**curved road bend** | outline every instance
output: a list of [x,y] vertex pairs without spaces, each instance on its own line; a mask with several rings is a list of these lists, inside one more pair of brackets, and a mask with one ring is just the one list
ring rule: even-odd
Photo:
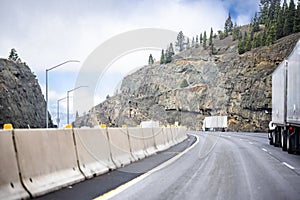
[[97,197],[116,188],[121,185],[145,173],[168,160],[175,156],[184,151],[193,144],[196,140],[195,136],[189,136],[189,138],[181,143],[162,152],[139,161],[131,164],[122,168],[117,169],[110,172],[93,178],[53,192],[40,197],[34,198],[40,200],[63,200],[67,199],[78,200],[89,200]]
[[180,199],[239,199],[300,199],[300,155],[290,155],[278,148],[268,145],[267,135],[260,133],[220,133],[216,132],[212,133],[194,132],[199,137],[199,143],[192,149],[177,160],[166,167],[155,172],[119,193],[117,189],[97,199],[103,199],[109,195],[113,196],[112,199]]

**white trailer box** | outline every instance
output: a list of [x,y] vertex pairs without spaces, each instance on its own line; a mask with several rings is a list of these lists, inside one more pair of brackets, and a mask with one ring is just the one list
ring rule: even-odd
[[281,125],[285,124],[285,96],[284,98],[285,92],[286,74],[286,70],[285,68],[287,61],[283,61],[277,68],[273,73],[272,76],[272,121],[274,124]]
[[152,121],[142,121],[140,125],[142,129],[143,128],[158,128],[159,126],[159,121],[154,121],[150,120]]
[[300,152],[300,40],[299,40],[292,52],[286,60],[279,65],[277,69],[273,72],[272,77],[272,124],[276,126],[274,130],[270,129],[268,135],[269,139],[269,143],[275,146],[280,146],[284,151],[286,150],[290,153],[296,152]]
[[293,124],[299,126],[300,124],[300,76],[299,78],[300,72],[300,41],[299,41],[291,54],[288,58],[288,71],[287,92],[287,119],[286,119],[289,124]]
[[202,130],[204,131],[213,130],[225,130],[227,127],[227,116],[212,116],[208,117],[205,117],[204,121],[203,122]]

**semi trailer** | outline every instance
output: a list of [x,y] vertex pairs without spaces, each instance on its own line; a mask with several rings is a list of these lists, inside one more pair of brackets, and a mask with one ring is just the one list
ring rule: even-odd
[[203,121],[202,130],[205,131],[226,131],[227,127],[227,116],[208,116],[210,117],[205,117],[205,119]]
[[282,62],[275,70],[272,75],[272,119],[270,127],[276,127],[269,131],[269,141],[272,145],[281,147],[285,152],[286,150],[290,153],[296,152],[300,150],[300,39],[296,45],[294,49],[287,59]]

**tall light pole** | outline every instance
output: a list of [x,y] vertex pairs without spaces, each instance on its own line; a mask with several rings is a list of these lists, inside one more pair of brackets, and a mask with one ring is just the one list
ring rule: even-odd
[[67,124],[69,124],[69,93],[80,88],[85,87],[89,87],[87,86],[80,86],[75,88],[74,88],[68,91],[67,92]]
[[59,114],[59,102],[67,98],[68,97],[63,97],[65,98],[62,98],[58,100],[57,101],[57,127],[59,128],[60,119]]
[[47,69],[46,70],[46,105],[45,112],[46,124],[46,128],[48,128],[48,116],[49,118],[48,113],[48,71],[52,70],[60,66],[70,62],[79,62],[81,61],[73,60],[70,60],[66,61],[62,63]]

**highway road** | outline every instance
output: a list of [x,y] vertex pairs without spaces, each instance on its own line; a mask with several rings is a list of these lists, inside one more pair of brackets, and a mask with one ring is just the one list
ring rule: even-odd
[[[191,136],[189,140],[170,150],[147,159],[144,161],[134,164],[111,173],[110,178],[114,180],[110,183],[106,179],[102,181],[96,181],[92,179],[90,184],[86,187],[80,186],[74,186],[75,190],[69,189],[44,196],[40,199],[60,199],[65,198],[89,199],[97,197],[98,200],[103,199],[181,199],[250,199],[300,199],[300,155],[291,155],[274,146],[268,144],[267,134],[261,133],[191,132],[195,137]],[[114,185],[100,192],[101,189],[105,183]],[[93,196],[86,194],[89,192],[98,186],[98,193],[93,192]],[[166,162],[161,162],[172,157],[174,157]],[[161,165],[153,169],[151,168],[159,164]],[[193,138],[198,138],[195,143]],[[129,177],[126,181],[123,177]],[[169,158],[165,157],[169,154]],[[118,188],[111,190],[114,187]]]
[[113,199],[180,199],[268,199],[300,199],[300,159],[299,155],[289,155],[278,148],[268,145],[267,135],[259,133],[195,133],[199,138],[199,142],[196,146],[170,165],[160,170],[155,172],[121,192],[115,191],[116,195],[112,194]]

